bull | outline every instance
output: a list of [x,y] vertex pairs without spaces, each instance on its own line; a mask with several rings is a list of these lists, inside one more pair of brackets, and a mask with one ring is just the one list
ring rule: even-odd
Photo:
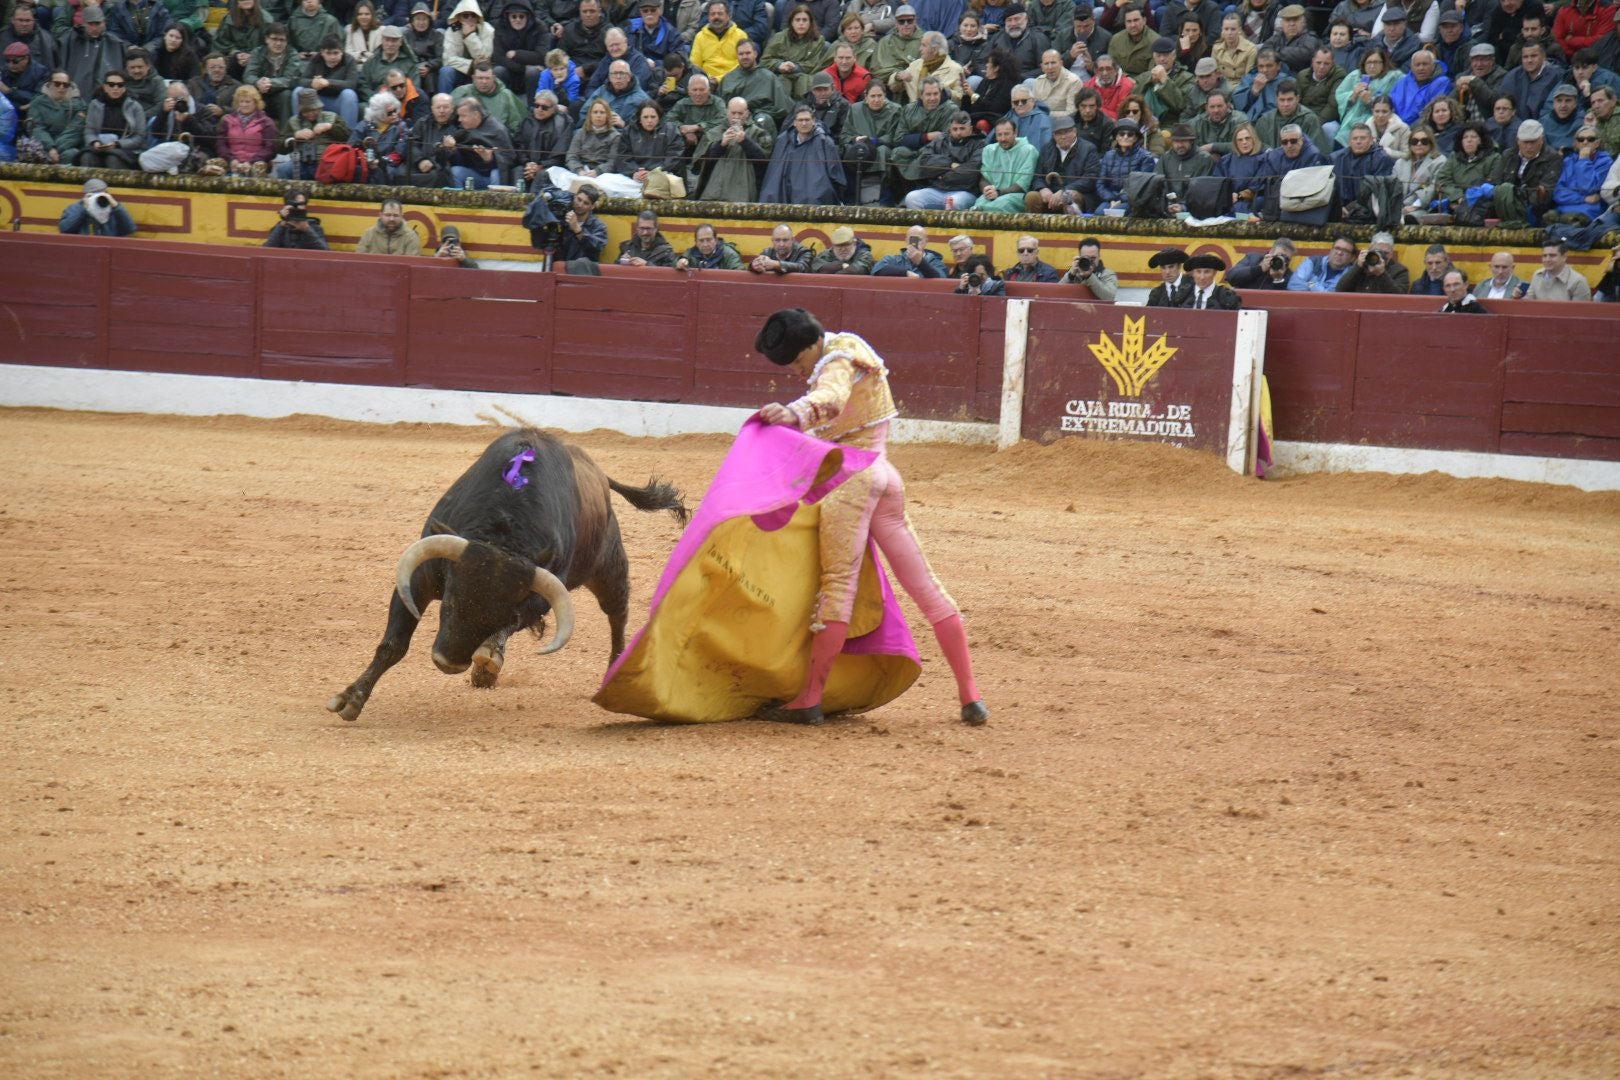
[[421,607],[440,600],[440,624],[431,655],[437,668],[454,675],[470,668],[473,686],[493,687],[503,665],[507,638],[524,628],[543,633],[545,615],[555,613],[555,635],[541,655],[557,651],[566,644],[575,624],[569,592],[582,586],[590,590],[608,620],[611,633],[610,661],[623,652],[629,601],[629,567],[609,492],[616,492],[639,511],[670,510],[683,524],[688,515],[680,492],[653,477],[644,488],[627,487],[609,478],[582,449],[528,427],[503,432],[439,500],[417,540],[405,551],[397,565],[386,630],[370,664],[352,684],[328,701],[326,708],[349,721],[357,720],[380,677],[404,657],[421,616]]

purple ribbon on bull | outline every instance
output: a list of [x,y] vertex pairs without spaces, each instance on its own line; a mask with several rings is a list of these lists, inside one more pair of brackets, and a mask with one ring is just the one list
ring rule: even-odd
[[509,466],[503,475],[504,482],[514,490],[520,490],[529,482],[529,478],[522,474],[523,465],[534,462],[535,454],[533,448],[526,448],[511,459]]

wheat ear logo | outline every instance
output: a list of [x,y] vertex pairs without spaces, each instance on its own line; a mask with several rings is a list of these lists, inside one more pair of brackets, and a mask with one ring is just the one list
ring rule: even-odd
[[1179,350],[1167,345],[1165,337],[1162,333],[1151,346],[1145,349],[1145,316],[1134,320],[1127,316],[1124,320],[1124,329],[1118,345],[1107,333],[1100,333],[1098,342],[1087,346],[1097,360],[1111,376],[1120,394],[1125,397],[1139,397],[1150,378]]

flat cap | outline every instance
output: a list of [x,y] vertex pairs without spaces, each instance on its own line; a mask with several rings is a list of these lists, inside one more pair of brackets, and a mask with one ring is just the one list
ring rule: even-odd
[[1175,53],[1179,47],[1176,39],[1166,36],[1161,36],[1155,40],[1152,46],[1152,52],[1156,54],[1163,53]]
[[1195,75],[1202,77],[1218,73],[1219,67],[1217,61],[1212,57],[1207,56],[1198,60],[1195,67]]
[[1519,126],[1516,138],[1520,141],[1534,141],[1544,138],[1545,132],[1543,125],[1539,121],[1532,119],[1527,119]]
[[818,71],[812,76],[810,84],[812,89],[821,87],[832,88],[834,84],[830,75],[825,71]]
[[830,238],[832,244],[837,245],[849,244],[854,242],[856,238],[853,229],[846,225],[837,227],[832,232]]
[[1303,18],[1306,14],[1306,10],[1302,5],[1296,4],[1291,4],[1282,8],[1278,15],[1282,18]]
[[1480,43],[1472,46],[1468,54],[1470,58],[1481,57],[1489,57],[1493,59],[1497,56],[1495,47],[1487,43]]

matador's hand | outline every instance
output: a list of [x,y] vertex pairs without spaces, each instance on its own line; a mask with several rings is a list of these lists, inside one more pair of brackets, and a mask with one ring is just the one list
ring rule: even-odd
[[794,413],[781,404],[772,402],[759,409],[758,415],[766,424],[798,427],[798,419]]

